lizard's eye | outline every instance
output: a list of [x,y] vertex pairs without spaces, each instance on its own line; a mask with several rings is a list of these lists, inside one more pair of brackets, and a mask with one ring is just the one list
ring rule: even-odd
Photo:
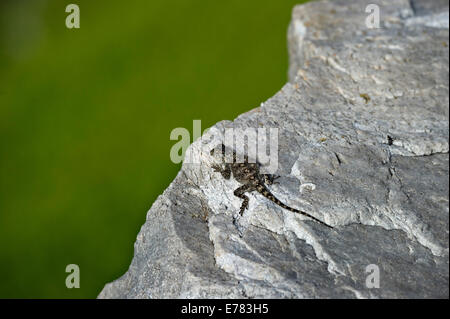
[[214,150],[213,148],[210,152],[210,155],[214,155]]

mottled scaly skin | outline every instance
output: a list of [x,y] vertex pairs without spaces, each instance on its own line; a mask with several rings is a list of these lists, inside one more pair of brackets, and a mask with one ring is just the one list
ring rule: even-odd
[[[232,163],[224,163],[224,168],[220,165],[213,165],[212,167],[215,171],[220,173],[227,181],[232,175],[236,180],[243,185],[238,188],[234,191],[234,195],[244,200],[240,209],[240,214],[241,216],[248,207],[249,199],[244,193],[249,192],[256,191],[279,206],[292,212],[301,214],[310,218],[321,224],[331,228],[331,226],[305,212],[288,206],[275,197],[268,189],[265,185],[272,185],[279,176],[268,174],[260,174],[260,167],[258,163],[248,163],[248,156],[244,156],[244,162],[238,163],[236,160],[236,154],[233,150],[233,159]],[[225,147],[222,143],[221,148],[222,157],[225,158]],[[210,152],[212,156],[217,151],[214,149]]]

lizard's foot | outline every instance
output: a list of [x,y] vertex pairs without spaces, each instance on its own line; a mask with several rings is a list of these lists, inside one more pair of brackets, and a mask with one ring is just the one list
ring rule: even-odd
[[281,177],[277,175],[268,174],[265,174],[264,177],[264,182],[268,185],[278,184],[280,183],[275,180]]

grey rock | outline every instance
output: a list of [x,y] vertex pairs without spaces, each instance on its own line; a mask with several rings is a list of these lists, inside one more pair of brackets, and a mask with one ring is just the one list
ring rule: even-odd
[[[215,125],[188,148],[186,160],[176,178],[152,206],[135,243],[135,254],[129,269],[122,277],[106,285],[98,298],[448,298],[449,294],[449,136],[449,93],[448,4],[442,1],[369,1],[318,1],[295,7],[288,33],[290,58],[289,81],[277,94],[259,107],[240,116],[232,122],[224,121]],[[282,209],[260,195],[251,192],[249,208],[238,221],[245,228],[241,238],[232,218],[239,210],[242,201],[232,193],[240,185],[233,179],[225,180],[210,168],[214,161],[207,148],[223,141],[225,128],[245,129],[278,127],[278,184],[270,186],[274,194],[288,205],[301,209],[331,224],[335,229],[329,229],[307,218]],[[381,12],[380,29],[367,29],[365,8],[370,3],[378,4]],[[380,274],[379,289],[366,286],[370,265],[377,265]]]

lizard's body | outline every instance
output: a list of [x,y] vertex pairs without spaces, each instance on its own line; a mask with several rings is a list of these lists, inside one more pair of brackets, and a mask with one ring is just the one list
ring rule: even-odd
[[[240,214],[241,216],[248,207],[249,198],[244,194],[248,192],[256,191],[279,206],[292,212],[304,215],[328,227],[332,228],[331,226],[305,212],[288,206],[275,197],[269,190],[266,185],[273,185],[274,180],[279,177],[269,174],[260,174],[260,165],[257,163],[249,163],[247,156],[244,156],[244,161],[240,163],[236,161],[236,154],[233,150],[233,156],[232,163],[224,163],[225,167],[223,168],[219,165],[213,165],[212,167],[215,171],[220,173],[225,179],[229,179],[232,174],[235,179],[243,185],[238,188],[234,191],[234,195],[244,200],[240,209]],[[225,158],[225,146],[221,145],[221,150],[223,158]],[[215,149],[211,150],[211,155],[214,155]]]

